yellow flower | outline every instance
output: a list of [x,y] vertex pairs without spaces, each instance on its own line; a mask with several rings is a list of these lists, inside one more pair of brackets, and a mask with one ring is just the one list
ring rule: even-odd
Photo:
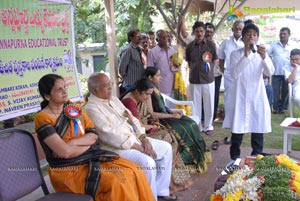
[[256,156],[256,160],[261,160],[264,156],[259,154]]
[[296,182],[300,182],[300,172],[292,171],[291,171],[293,175],[293,180],[298,181]]
[[296,181],[291,181],[291,185],[290,183],[291,187],[295,190],[295,192],[299,194],[300,192],[300,183]]
[[179,48],[177,53],[173,54],[172,59],[173,64],[177,66],[180,66],[183,62],[183,58],[184,50],[183,48]]
[[224,201],[239,201],[241,196],[243,192],[242,190],[238,190],[237,192],[233,193],[232,193],[228,195],[224,198]]
[[296,172],[300,172],[300,167],[297,163],[290,159],[287,155],[281,154],[277,156],[276,159],[278,163],[283,165]]
[[[174,84],[174,89],[179,95],[183,97],[179,97],[176,99],[182,100],[186,100],[187,94],[185,83],[183,79],[180,71],[176,71],[175,73]],[[187,115],[189,116],[191,113],[191,111],[190,106],[184,105],[185,106],[176,105],[175,107],[179,109],[184,109]]]

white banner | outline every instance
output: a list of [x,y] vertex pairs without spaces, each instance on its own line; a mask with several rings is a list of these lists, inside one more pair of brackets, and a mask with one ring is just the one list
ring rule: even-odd
[[78,83],[75,59],[75,48],[73,22],[73,6],[70,1],[62,0],[49,1],[27,0],[1,0],[0,9],[0,120],[3,120],[38,111],[40,107],[41,98],[39,94],[37,85],[39,80],[43,75],[51,73],[57,74],[63,76],[68,86],[68,90],[69,98],[74,101],[80,100],[82,97],[79,83]]

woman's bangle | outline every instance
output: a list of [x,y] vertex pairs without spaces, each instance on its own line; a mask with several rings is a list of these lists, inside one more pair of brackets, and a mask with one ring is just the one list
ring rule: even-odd
[[141,135],[139,138],[142,142],[145,138],[146,140],[146,134]]

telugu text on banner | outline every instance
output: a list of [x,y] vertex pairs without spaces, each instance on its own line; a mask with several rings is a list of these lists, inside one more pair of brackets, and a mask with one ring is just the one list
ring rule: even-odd
[[68,86],[69,99],[78,100],[81,98],[81,91],[77,79],[77,74],[75,62],[75,53],[73,31],[73,8],[71,2],[62,0],[49,1],[27,0],[1,0],[0,9],[0,120],[3,120],[22,115],[39,110],[41,98],[38,92],[38,81],[44,74],[53,73],[63,76]]

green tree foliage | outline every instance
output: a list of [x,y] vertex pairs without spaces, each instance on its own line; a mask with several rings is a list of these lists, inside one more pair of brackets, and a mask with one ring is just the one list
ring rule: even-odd
[[[76,43],[91,42],[106,42],[106,28],[104,4],[103,0],[73,0],[75,7],[75,15],[74,19],[75,33],[75,37]],[[127,32],[132,28],[137,28],[141,30],[141,32],[146,32],[152,29],[152,21],[150,16],[156,14],[155,7],[148,2],[150,1],[140,0],[114,0],[115,23],[117,42],[121,47],[127,40]]]
[[[180,31],[182,16],[186,16],[186,23],[191,24],[197,20],[202,20],[205,22],[211,22],[216,25],[216,28],[222,30],[223,28],[230,29],[230,23],[226,20],[228,16],[227,5],[232,5],[236,8],[240,7],[248,0],[227,0],[221,1],[215,0],[213,1],[214,5],[221,4],[220,9],[209,13],[203,13],[200,15],[201,8],[195,0],[182,0],[180,1],[172,0],[114,0],[114,4],[116,35],[118,46],[121,47],[127,42],[127,32],[133,28],[138,28],[142,32],[146,32],[150,30],[156,30],[151,17],[161,15],[166,26],[175,37],[185,45],[180,33]],[[104,0],[72,0],[75,6],[75,15],[74,19],[75,31],[75,37],[76,43],[89,42],[106,42],[106,30]],[[190,13],[188,8],[192,5],[196,6],[199,10],[195,13]]]
[[86,0],[82,1],[74,1],[75,8],[74,11],[74,21],[75,37],[75,41],[78,45],[78,43],[89,42],[93,43],[94,42],[105,42],[106,40],[105,21],[105,15],[103,2],[101,3],[100,4],[101,0]]

